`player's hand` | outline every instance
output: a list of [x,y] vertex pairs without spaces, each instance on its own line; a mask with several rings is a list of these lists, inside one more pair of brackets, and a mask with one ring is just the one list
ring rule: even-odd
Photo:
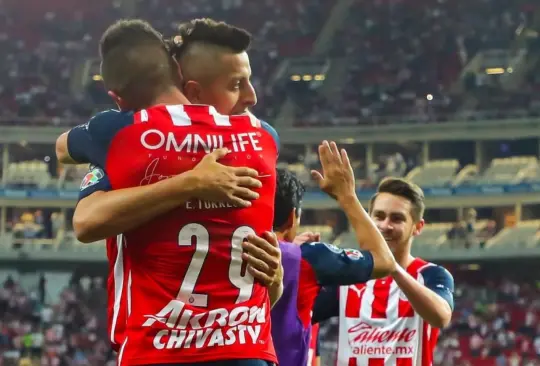
[[229,154],[227,148],[222,148],[214,151],[204,157],[201,161],[191,172],[192,176],[196,179],[196,187],[194,195],[197,198],[215,202],[223,202],[230,203],[239,207],[247,207],[251,206],[251,200],[259,199],[259,194],[253,190],[262,186],[262,183],[257,179],[258,175],[257,171],[253,169],[245,167],[231,167],[219,163],[218,160]]
[[305,244],[303,243],[319,242],[321,241],[321,237],[320,233],[306,232],[305,232],[296,236],[293,241],[293,244],[300,245]]
[[319,156],[322,167],[322,172],[312,170],[311,174],[314,180],[318,182],[320,189],[336,200],[347,199],[352,197],[356,197],[355,188],[355,181],[353,169],[350,163],[347,153],[344,149],[339,150],[335,142],[323,141],[319,148]]
[[265,232],[262,237],[255,235],[249,235],[243,245],[244,253],[242,253],[242,259],[248,263],[247,270],[257,280],[266,286],[270,287],[281,282],[283,278],[283,271],[281,263],[281,252],[277,238],[274,233],[269,232]]

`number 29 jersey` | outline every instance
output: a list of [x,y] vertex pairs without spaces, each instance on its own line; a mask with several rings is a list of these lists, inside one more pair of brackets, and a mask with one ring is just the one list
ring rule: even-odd
[[232,359],[261,359],[276,363],[275,353],[270,334],[270,306],[267,290],[250,275],[241,259],[243,239],[250,233],[261,234],[272,229],[276,177],[275,173],[278,150],[275,139],[256,119],[246,116],[221,116],[208,106],[180,105],[176,106],[158,106],[135,113],[133,123],[118,130],[108,144],[104,168],[112,190],[154,183],[192,169],[208,153],[219,147],[226,147],[231,151],[220,163],[231,166],[248,166],[258,171],[262,186],[258,191],[260,197],[248,208],[239,208],[223,203],[213,203],[203,200],[191,200],[176,210],[134,230],[124,234],[124,264],[129,273],[128,303],[129,313],[124,340],[119,355],[120,365],[137,365],[181,362],[185,363]]

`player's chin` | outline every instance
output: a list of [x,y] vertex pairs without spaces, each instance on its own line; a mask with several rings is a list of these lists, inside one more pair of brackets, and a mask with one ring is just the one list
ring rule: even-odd
[[399,247],[399,240],[395,239],[385,239],[386,242],[389,248],[393,251],[398,247]]
[[233,108],[231,113],[229,114],[234,115],[244,115],[248,113],[248,109],[246,108]]

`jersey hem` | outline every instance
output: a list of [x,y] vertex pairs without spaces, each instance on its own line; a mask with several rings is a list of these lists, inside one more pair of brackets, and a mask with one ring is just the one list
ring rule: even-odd
[[219,361],[230,360],[239,360],[250,359],[261,360],[277,364],[278,362],[277,357],[273,354],[265,352],[264,354],[260,355],[233,354],[210,356],[211,355],[205,357],[200,355],[194,356],[179,355],[178,359],[165,356],[161,358],[151,357],[153,358],[124,358],[121,363],[122,366],[141,365],[152,365],[172,363],[185,364]]

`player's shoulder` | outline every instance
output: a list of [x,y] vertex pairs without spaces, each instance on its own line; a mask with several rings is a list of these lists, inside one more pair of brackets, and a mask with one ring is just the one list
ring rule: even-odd
[[449,283],[453,283],[454,281],[452,274],[448,270],[442,266],[431,262],[427,262],[418,270],[424,279],[424,281],[436,280],[437,281],[443,281]]
[[108,109],[110,110],[101,111],[96,114],[89,120],[88,124],[97,124],[105,122],[117,122],[128,121],[133,122],[133,111],[122,111],[115,109]]
[[100,112],[99,112],[90,119],[87,124],[81,126],[81,128],[85,128],[94,136],[99,136],[106,135],[112,132],[115,132],[133,123],[133,112],[129,111],[123,111],[112,109]]
[[275,128],[269,123],[263,120],[259,120],[262,128],[272,135],[277,137],[278,139],[279,137],[279,136]]
[[261,120],[260,119],[261,126],[264,130],[268,132],[268,134],[272,136],[279,151],[280,145],[280,138],[277,132],[268,122]]

